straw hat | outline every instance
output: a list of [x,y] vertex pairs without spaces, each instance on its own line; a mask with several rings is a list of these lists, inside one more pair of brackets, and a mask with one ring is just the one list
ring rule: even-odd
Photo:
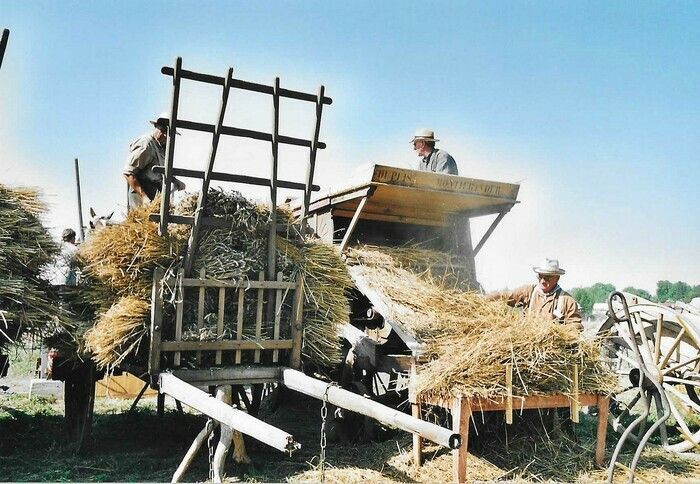
[[440,140],[435,138],[433,131],[428,129],[418,129],[410,143],[414,143],[416,141],[420,140],[436,142]]
[[559,261],[556,259],[550,259],[546,258],[541,266],[537,267],[533,267],[534,272],[539,274],[550,275],[560,275],[565,274],[565,270],[559,267]]

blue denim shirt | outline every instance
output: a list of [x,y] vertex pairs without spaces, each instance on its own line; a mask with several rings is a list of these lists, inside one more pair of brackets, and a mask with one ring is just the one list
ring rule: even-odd
[[458,175],[458,170],[456,162],[450,154],[443,150],[434,149],[431,153],[425,157],[423,157],[419,163],[418,170],[421,171],[427,171],[445,174]]

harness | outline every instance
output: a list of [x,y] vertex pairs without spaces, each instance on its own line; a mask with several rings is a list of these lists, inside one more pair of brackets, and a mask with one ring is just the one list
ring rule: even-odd
[[[561,320],[563,317],[563,305],[564,303],[563,298],[560,297],[562,290],[558,285],[554,292],[554,301],[553,305],[554,309],[552,313],[557,319],[557,320]],[[532,290],[529,298],[527,311],[531,312],[532,303],[535,294],[539,286],[535,285]]]

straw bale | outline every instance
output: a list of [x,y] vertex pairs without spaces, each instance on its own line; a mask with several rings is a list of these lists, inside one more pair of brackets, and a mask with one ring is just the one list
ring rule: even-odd
[[[360,248],[351,250],[350,256],[361,265],[352,269],[386,298],[392,313],[383,315],[398,322],[426,344],[428,362],[420,366],[416,391],[435,398],[448,398],[459,395],[492,398],[505,395],[505,363],[513,364],[514,394],[521,395],[567,393],[571,392],[571,369],[574,362],[580,366],[579,385],[580,391],[611,392],[615,387],[615,377],[601,362],[601,340],[583,340],[575,328],[511,308],[499,301],[488,301],[479,294],[446,287],[426,274],[416,274],[386,260],[386,254],[367,254],[368,251],[383,251],[376,248]],[[373,266],[367,263],[379,259],[381,263]]]
[[100,369],[110,366],[116,366],[131,354],[136,354],[148,330],[148,318],[150,311],[150,302],[131,296],[127,296],[121,298],[111,306],[109,310],[100,315],[95,325],[85,333],[86,349],[92,353],[92,357]]
[[0,347],[17,342],[21,334],[26,331],[36,334],[42,334],[51,326],[56,319],[63,320],[65,316],[57,304],[57,292],[47,283],[42,270],[58,254],[59,248],[41,222],[40,217],[46,208],[40,197],[39,191],[31,188],[11,188],[0,184],[0,282]]

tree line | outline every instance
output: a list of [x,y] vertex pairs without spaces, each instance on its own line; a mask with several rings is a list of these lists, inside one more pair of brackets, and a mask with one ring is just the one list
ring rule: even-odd
[[[662,303],[672,301],[678,301],[689,302],[696,297],[700,297],[700,285],[691,285],[683,281],[672,282],[665,280],[661,280],[657,282],[656,293],[652,295],[648,291],[630,286],[624,288],[622,291],[633,294],[652,301]],[[572,288],[571,293],[580,305],[584,315],[590,315],[594,304],[597,303],[607,302],[607,298],[610,293],[616,290],[614,285],[607,283],[596,283],[591,286]]]

